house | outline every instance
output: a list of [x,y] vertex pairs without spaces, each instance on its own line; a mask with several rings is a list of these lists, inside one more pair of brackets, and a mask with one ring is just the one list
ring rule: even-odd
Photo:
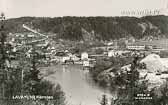
[[158,46],[152,46],[152,52],[161,53],[159,52],[164,50],[162,47]]
[[87,52],[83,52],[82,54],[81,52],[81,60],[88,59],[88,55],[89,56]]
[[88,59],[84,59],[83,62],[83,67],[89,67],[90,64]]
[[134,43],[128,44],[127,45],[127,49],[132,50],[144,50],[146,46],[150,47],[149,46],[151,47],[153,51],[157,51],[168,50],[168,39],[161,39],[159,40],[145,41],[139,41]]
[[109,56],[107,57],[110,57],[115,56],[115,52],[116,51],[112,50],[110,51],[109,51],[107,55]]
[[126,46],[128,50],[145,50],[145,46],[146,45],[142,44],[132,43],[134,44],[129,44]]
[[123,56],[125,54],[129,53],[131,51],[127,51],[117,50],[112,50],[108,52],[108,57],[117,56]]

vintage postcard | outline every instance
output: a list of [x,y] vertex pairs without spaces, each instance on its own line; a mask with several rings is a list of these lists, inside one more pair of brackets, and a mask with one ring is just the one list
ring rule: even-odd
[[168,105],[168,0],[0,0],[0,105]]

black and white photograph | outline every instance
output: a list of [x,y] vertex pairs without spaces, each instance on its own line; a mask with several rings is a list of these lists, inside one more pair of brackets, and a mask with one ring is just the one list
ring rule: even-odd
[[168,0],[0,0],[0,105],[168,105]]

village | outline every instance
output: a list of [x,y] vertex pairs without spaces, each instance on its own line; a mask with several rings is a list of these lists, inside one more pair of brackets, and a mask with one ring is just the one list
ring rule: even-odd
[[[81,41],[72,41],[63,39],[59,39],[55,40],[52,34],[42,33],[30,26],[25,24],[21,25],[25,32],[21,33],[9,33],[8,35],[6,44],[8,45],[11,51],[7,51],[10,61],[6,63],[8,68],[18,68],[22,64],[23,68],[25,67],[26,69],[21,70],[21,77],[23,81],[23,79],[30,62],[37,67],[39,71],[38,78],[48,81],[55,84],[60,84],[63,90],[66,94],[66,98],[70,101],[74,99],[72,103],[76,102],[79,103],[83,100],[82,96],[77,99],[82,90],[84,97],[84,102],[90,104],[90,101],[96,102],[97,100],[97,96],[100,95],[105,94],[110,97],[113,91],[117,91],[111,87],[118,85],[117,89],[118,88],[125,89],[126,87],[119,83],[125,78],[121,75],[126,75],[131,71],[134,60],[137,59],[137,69],[140,75],[139,79],[148,81],[148,89],[149,91],[154,88],[160,88],[160,86],[164,85],[168,77],[168,39],[164,38],[156,38],[150,37],[144,40],[142,39],[136,39],[133,37],[123,38],[107,41],[95,41],[91,37],[94,32],[90,33],[83,29],[86,39]],[[90,100],[89,101],[86,94],[89,90],[90,94]],[[96,96],[93,95],[96,93]],[[113,94],[114,96],[117,94]]]
[[[42,60],[43,64],[42,65],[46,64],[47,65],[58,65],[60,64],[65,65],[69,65],[73,64],[78,65],[82,65],[84,70],[88,72],[95,66],[97,61],[103,59],[109,59],[113,57],[116,58],[124,58],[137,56],[142,59],[138,62],[145,64],[145,67],[140,70],[140,71],[143,77],[146,74],[148,74],[148,78],[151,82],[153,84],[161,86],[168,76],[168,39],[154,39],[150,38],[146,41],[142,40],[136,40],[132,37],[127,39],[126,38],[122,38],[118,40],[110,41],[106,41],[102,43],[102,44],[98,46],[92,47],[81,52],[75,52],[70,49],[74,49],[74,46],[70,47],[69,48],[69,45],[60,44],[65,41],[59,40],[57,41],[60,41],[56,43],[50,38],[49,37],[37,32],[37,31],[32,29],[25,25],[22,25],[24,29],[30,31],[20,34],[14,34],[10,33],[8,41],[9,41],[9,43],[13,45],[13,52],[17,54],[17,51],[23,49],[25,45],[27,49],[28,48],[25,56],[30,57],[30,53],[32,52],[32,45],[37,46],[37,51],[39,55],[44,56],[46,58]],[[129,62],[124,63],[127,64],[122,67],[120,67],[124,70],[129,70],[130,66]],[[44,48],[44,51],[40,50]]]
[[168,0],[0,0],[0,105],[168,105]]

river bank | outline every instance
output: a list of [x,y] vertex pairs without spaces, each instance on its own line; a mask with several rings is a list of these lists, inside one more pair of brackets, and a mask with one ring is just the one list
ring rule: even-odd
[[60,85],[65,93],[66,99],[68,104],[73,105],[97,105],[100,103],[101,97],[104,93],[105,94],[108,96],[109,100],[112,96],[109,91],[110,90],[105,90],[101,88],[92,80],[91,76],[88,72],[84,72],[81,65],[58,65],[51,68],[49,69],[53,69],[55,71],[53,74],[49,75],[48,76],[43,79],[45,79],[55,84],[60,84]]

